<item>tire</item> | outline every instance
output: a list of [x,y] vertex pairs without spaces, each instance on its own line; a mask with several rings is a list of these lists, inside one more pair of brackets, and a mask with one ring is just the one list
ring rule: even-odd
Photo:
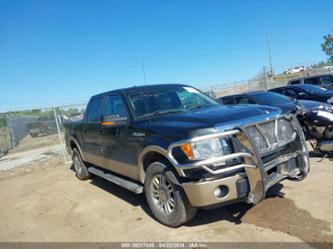
[[192,219],[195,215],[197,210],[191,206],[181,186],[174,173],[170,169],[170,163],[165,161],[160,162],[155,162],[150,165],[146,171],[144,187],[146,201],[156,220],[165,225],[172,227],[177,227]]
[[86,180],[90,178],[91,178],[91,174],[89,172],[84,162],[83,161],[81,156],[79,152],[76,148],[74,148],[72,153],[72,157],[74,169],[76,174],[76,177],[81,180]]

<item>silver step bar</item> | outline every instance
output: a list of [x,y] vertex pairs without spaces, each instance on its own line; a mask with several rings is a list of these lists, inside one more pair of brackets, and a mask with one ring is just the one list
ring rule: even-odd
[[128,190],[137,194],[143,193],[143,186],[130,180],[123,178],[111,173],[110,171],[106,172],[100,169],[98,169],[94,167],[89,167],[88,170],[89,172],[102,178],[117,185],[127,189]]

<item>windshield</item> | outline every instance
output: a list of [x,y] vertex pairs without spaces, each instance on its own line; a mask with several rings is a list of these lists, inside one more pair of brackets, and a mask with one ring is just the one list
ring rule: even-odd
[[256,103],[263,105],[267,105],[272,106],[281,104],[286,103],[292,102],[289,98],[283,95],[277,93],[269,92],[265,92],[261,93],[258,93],[251,96],[252,99],[255,100]]
[[313,94],[321,94],[326,93],[327,90],[324,88],[323,88],[316,86],[308,84],[304,84],[302,85],[298,85],[298,87],[308,93]]
[[169,113],[177,112],[181,112],[198,109],[210,106],[214,106],[219,105],[217,102],[206,95],[195,89],[191,87],[183,86],[168,86],[164,87],[159,87],[155,89],[142,90],[133,92],[127,94],[130,105],[133,111],[136,118],[143,118],[149,116],[161,115]]

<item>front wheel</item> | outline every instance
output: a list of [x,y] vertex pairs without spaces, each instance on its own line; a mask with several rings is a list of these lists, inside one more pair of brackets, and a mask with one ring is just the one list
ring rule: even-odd
[[196,213],[196,209],[192,207],[187,198],[175,175],[168,167],[169,166],[168,162],[153,162],[148,168],[146,172],[144,188],[147,202],[155,218],[160,222],[171,227],[177,227],[188,221],[194,217]]

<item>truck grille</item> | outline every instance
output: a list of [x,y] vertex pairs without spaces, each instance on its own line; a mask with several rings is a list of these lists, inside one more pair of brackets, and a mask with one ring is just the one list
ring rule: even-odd
[[291,123],[287,120],[283,118],[282,118],[247,127],[247,131],[250,137],[252,138],[254,145],[259,152],[261,156],[266,154],[293,141],[296,137],[296,133],[293,129]]

